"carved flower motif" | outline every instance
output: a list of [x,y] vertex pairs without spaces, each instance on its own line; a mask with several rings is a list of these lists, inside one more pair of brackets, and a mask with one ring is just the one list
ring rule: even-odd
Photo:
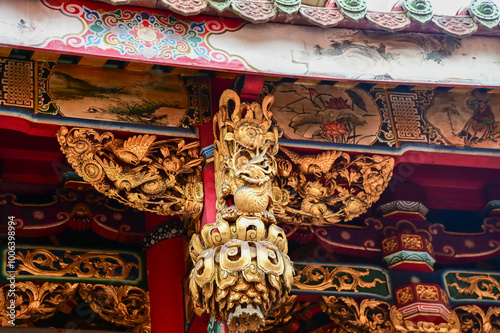
[[345,124],[334,121],[330,122],[328,122],[322,126],[320,127],[326,132],[324,133],[328,136],[339,136],[347,133],[347,130]]
[[237,125],[234,131],[235,138],[237,142],[246,148],[251,149],[262,146],[264,138],[264,133],[261,127],[255,123],[246,121],[246,122]]

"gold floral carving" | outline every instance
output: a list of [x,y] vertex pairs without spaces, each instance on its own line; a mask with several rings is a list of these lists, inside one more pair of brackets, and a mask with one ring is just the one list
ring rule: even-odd
[[58,256],[49,250],[43,249],[36,249],[31,251],[27,251],[25,256],[22,252],[17,252],[16,259],[20,261],[17,270],[19,272],[27,272],[39,276],[44,276],[61,277],[69,274],[74,275],[79,278],[103,278],[117,280],[124,280],[129,276],[132,269],[140,269],[137,263],[128,262],[117,253],[107,252],[89,252],[78,254],[72,254],[72,251],[66,250],[63,256]]
[[[462,282],[469,284],[469,286],[465,287],[460,287],[458,283],[455,282],[448,285],[448,287],[455,287],[459,293],[463,294],[467,294],[471,295],[476,294],[479,300],[484,298],[497,300],[500,299],[500,283],[498,280],[487,274],[483,275],[477,275],[466,277],[461,276],[458,272],[455,275],[456,279]],[[498,290],[495,292],[494,290]]]
[[[338,266],[330,270],[329,267],[317,264],[310,264],[298,271],[294,279],[294,286],[302,290],[324,290],[332,288],[338,291],[342,291],[346,290],[356,292],[360,292],[359,288],[372,288],[376,287],[377,283],[387,283],[377,278],[376,278],[369,282],[362,279],[371,273],[367,268],[364,272],[359,270],[348,267]],[[304,275],[307,279],[301,282],[301,280]],[[338,279],[338,283],[334,282]]]
[[383,240],[382,244],[384,253],[390,253],[394,251],[397,248],[398,244],[396,236],[393,236],[389,238]]
[[416,290],[418,297],[420,300],[429,301],[435,301],[439,300],[439,297],[438,290],[435,286],[423,285],[416,285]]
[[62,126],[56,135],[62,151],[66,156],[68,161],[82,178],[91,184],[95,189],[109,197],[139,210],[151,212],[162,215],[174,215],[179,214],[191,220],[197,220],[202,212],[203,196],[203,185],[201,179],[201,170],[203,158],[198,155],[199,142],[186,143],[183,139],[172,139],[157,141],[155,135],[136,135],[124,140],[116,138],[110,131],[100,134],[93,129],[75,128],[70,130]]
[[466,305],[464,306],[460,306],[454,309],[454,311],[458,317],[461,324],[461,333],[496,333],[500,332],[500,307],[489,307],[486,312],[476,305]]
[[139,288],[131,286],[118,286],[98,284],[82,284],[79,289],[79,293],[83,300],[90,305],[91,309],[103,319],[113,324],[130,328],[134,328],[133,332],[138,333],[151,333],[149,293]]
[[323,296],[320,300],[320,305],[323,311],[330,316],[331,319],[341,327],[347,331],[353,333],[375,332],[380,333],[394,333],[394,328],[390,320],[389,313],[390,305],[385,302],[373,299],[364,299],[359,303],[352,298],[346,297],[339,297],[331,296],[329,297]]
[[401,234],[401,238],[402,242],[404,248],[410,250],[419,250],[423,249],[423,244],[422,239],[421,237],[417,235],[405,234]]
[[399,289],[396,294],[397,300],[401,305],[403,305],[413,300],[413,293],[411,287],[404,287],[406,288]]
[[418,321],[417,324],[409,320],[405,320],[401,312],[393,305],[390,311],[390,320],[396,332],[401,333],[425,333],[457,333],[461,332],[461,327],[459,319],[456,313],[452,312],[448,318],[448,322],[439,324],[435,324],[431,322]]
[[201,231],[202,239],[196,233],[190,241],[190,255],[195,265],[190,275],[190,291],[194,305],[199,314],[204,311],[216,318],[221,318],[226,321],[231,332],[257,332],[265,325],[265,317],[275,312],[286,301],[293,282],[293,266],[287,254],[288,248],[285,232],[275,224],[276,220],[273,213],[272,181],[276,171],[275,156],[278,150],[278,132],[272,122],[270,108],[274,98],[270,95],[263,100],[262,105],[241,103],[237,94],[231,90],[226,90],[221,96],[218,113],[214,120],[215,147],[214,158],[216,177],[217,211],[216,222],[205,225]]
[[277,157],[277,165],[279,177],[273,182],[273,199],[275,203],[275,215],[279,222],[295,224],[320,225],[328,225],[344,221],[349,221],[366,212],[371,205],[378,200],[391,178],[395,159],[376,155],[372,156],[357,156],[353,160],[349,154],[339,151],[328,151],[315,155],[300,155],[288,149],[281,147],[282,156]]
[[[19,325],[49,318],[62,309],[68,301],[74,300],[79,294],[92,310],[105,320],[113,324],[130,328],[134,328],[133,333],[151,333],[149,312],[150,306],[148,292],[134,286],[119,286],[96,284],[89,284],[54,282],[46,282],[42,284],[36,284],[32,282],[17,281],[15,285],[15,323]],[[11,319],[9,309],[11,296],[10,284],[0,287],[0,326],[10,326],[9,321]]]
[[[71,300],[74,296],[79,284],[49,282],[39,285],[32,282],[21,282],[17,281],[15,285],[15,318],[16,324],[20,324],[25,321],[36,321],[48,318],[52,316],[62,308],[67,301]],[[10,320],[8,306],[10,306],[10,300],[13,297],[9,297],[10,287],[10,283],[0,288],[0,311],[1,326],[10,326],[9,321]]]

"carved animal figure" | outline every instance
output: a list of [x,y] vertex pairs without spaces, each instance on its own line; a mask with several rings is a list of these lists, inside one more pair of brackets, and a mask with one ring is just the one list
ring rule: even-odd
[[141,162],[151,163],[153,161],[147,157],[152,151],[154,141],[156,140],[156,136],[152,135],[139,135],[131,137],[125,141],[119,139],[115,139],[105,144],[103,148],[110,150],[121,160],[126,163],[134,165],[137,165]]
[[116,188],[121,191],[130,191],[131,189],[156,179],[160,178],[160,175],[153,175],[145,171],[139,172],[133,169],[129,170],[123,170],[123,168],[112,161],[102,160],[97,157],[95,158],[103,168],[106,174],[111,181],[113,181]]
[[339,151],[327,151],[322,153],[318,155],[306,155],[302,156],[283,147],[279,149],[283,152],[297,165],[298,171],[304,175],[314,175],[319,178],[330,170],[333,165],[338,158],[343,153]]

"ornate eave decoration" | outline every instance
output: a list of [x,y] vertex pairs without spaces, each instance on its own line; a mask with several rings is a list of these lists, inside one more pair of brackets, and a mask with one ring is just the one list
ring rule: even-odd
[[403,30],[411,24],[411,21],[407,15],[403,12],[383,12],[367,11],[366,16],[366,20],[374,24],[387,31],[392,32]]
[[328,27],[334,27],[340,22],[344,20],[344,16],[339,8],[321,7],[308,6],[302,4],[300,8],[300,14],[304,17],[310,22],[314,24],[325,28]]
[[276,173],[276,165],[275,156],[278,151],[278,132],[272,121],[272,114],[269,110],[274,98],[268,95],[260,105],[256,103],[249,104],[240,102],[238,95],[233,90],[226,90],[221,96],[218,113],[214,120],[214,132],[216,139],[214,143],[214,163],[216,175],[217,213],[216,222],[205,225],[201,231],[203,242],[197,234],[193,235],[190,244],[190,255],[195,265],[190,276],[190,291],[193,302],[199,313],[206,312],[215,318],[221,318],[226,321],[231,332],[255,332],[265,325],[265,317],[272,313],[284,303],[293,283],[293,266],[287,254],[287,240],[284,231],[276,225],[273,207],[272,181]]
[[424,24],[428,22],[432,19],[433,15],[433,10],[431,2],[428,0],[403,0],[403,6],[408,16],[420,23]]
[[276,205],[275,214],[279,222],[291,224],[324,226],[351,220],[366,212],[378,199],[387,186],[391,178],[394,165],[394,158],[376,155],[372,156],[357,156],[353,158],[347,153],[340,151],[329,151],[316,155],[306,155],[302,156],[288,149],[281,147],[282,156],[277,157],[277,165],[279,177],[273,182],[273,199]]
[[[274,19],[279,12],[289,16],[294,16],[298,13],[312,24],[323,27],[332,27],[343,21],[346,17],[355,23],[364,19],[382,29],[391,32],[409,29],[411,20],[427,25],[431,21],[445,33],[458,37],[465,37],[477,32],[477,22],[491,30],[498,26],[499,20],[497,5],[489,0],[472,0],[468,11],[470,15],[462,13],[455,15],[434,15],[431,0],[400,0],[391,11],[367,11],[366,0],[339,0],[331,7],[325,7],[327,0],[190,0],[158,0],[158,2],[141,4],[142,7],[168,9],[185,16],[202,14],[212,9],[220,13],[230,9],[241,18],[254,23],[262,23]],[[116,5],[136,4],[136,0],[96,0]],[[365,28],[362,22],[360,29]]]
[[161,215],[181,215],[187,220],[197,220],[201,214],[203,202],[203,184],[201,180],[201,170],[203,158],[198,155],[199,142],[186,143],[183,139],[172,139],[157,141],[155,135],[136,135],[124,140],[115,138],[112,132],[99,133],[93,129],[81,128],[74,128],[70,130],[63,126],[56,135],[61,147],[61,151],[66,155],[68,161],[79,175],[101,193],[124,204],[142,211],[152,212]]
[[499,9],[496,3],[490,0],[472,0],[470,6],[470,12],[473,17],[475,21],[482,25],[491,30],[497,26],[500,22],[500,16]]
[[341,10],[344,15],[351,20],[356,23],[364,18],[367,12],[367,7],[366,0],[337,0],[337,3]]

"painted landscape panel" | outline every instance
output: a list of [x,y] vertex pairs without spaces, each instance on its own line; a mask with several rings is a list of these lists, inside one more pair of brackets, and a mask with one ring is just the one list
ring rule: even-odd
[[51,102],[45,101],[39,104],[39,112],[55,110],[61,115],[71,117],[120,121],[143,124],[171,126],[179,126],[183,121],[190,106],[190,97],[179,77],[160,72],[137,72],[118,69],[100,68],[67,64],[51,65],[50,72],[47,76],[47,91]]

